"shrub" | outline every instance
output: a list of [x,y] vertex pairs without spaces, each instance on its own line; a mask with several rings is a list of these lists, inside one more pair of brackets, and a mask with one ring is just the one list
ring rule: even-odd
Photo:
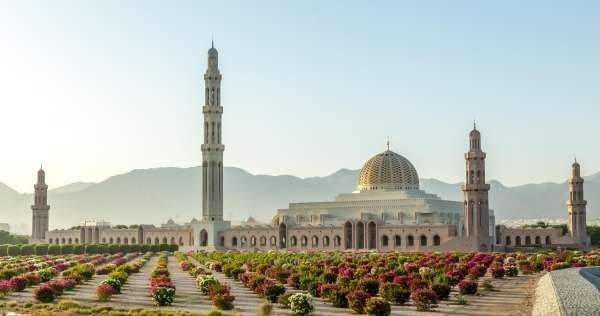
[[477,282],[469,279],[462,279],[458,284],[460,294],[468,295],[472,295],[477,293]]
[[517,267],[513,265],[508,265],[510,266],[505,266],[505,275],[509,277],[516,277],[518,274],[518,269]]
[[348,305],[350,309],[359,314],[364,314],[367,301],[371,296],[369,293],[363,291],[357,290],[355,290],[350,292],[347,296],[348,301]]
[[40,278],[42,282],[46,282],[52,279],[57,273],[55,269],[51,268],[45,268],[38,270],[38,272],[37,273]]
[[52,244],[48,246],[48,255],[60,255],[61,253],[61,246],[56,244]]
[[108,245],[104,244],[98,244],[98,254],[101,254],[108,253]]
[[312,300],[312,296],[308,294],[302,293],[297,293],[289,296],[290,308],[293,315],[308,315],[314,310],[314,306]]
[[344,289],[339,289],[334,291],[329,295],[329,299],[332,304],[332,306],[339,308],[347,308],[348,306],[348,298],[347,300],[348,291]]
[[119,245],[117,244],[109,244],[107,248],[107,252],[111,254],[115,254],[119,252]]
[[263,303],[259,305],[257,311],[257,316],[266,316],[270,315],[273,309],[273,305],[270,303]]
[[278,297],[284,294],[286,290],[284,286],[283,285],[278,283],[273,283],[275,284],[271,284],[264,288],[264,290],[263,295],[272,303],[278,302],[277,301]]
[[65,283],[58,280],[52,280],[46,283],[46,284],[54,290],[55,296],[59,296],[62,295],[65,288]]
[[7,255],[10,256],[16,256],[20,255],[21,251],[21,250],[20,246],[16,245],[9,245],[7,248]]
[[494,266],[489,268],[490,274],[491,274],[493,278],[503,278],[505,271],[503,267],[501,266]]
[[47,244],[36,244],[34,247],[34,251],[35,255],[39,255],[39,256],[48,254],[49,245]]
[[49,303],[54,301],[56,297],[56,295],[54,289],[47,284],[43,284],[34,289],[33,294],[34,292],[34,298],[38,301],[44,303]]
[[72,300],[62,300],[58,302],[57,307],[61,310],[65,311],[78,308],[82,305],[80,305]]
[[114,294],[118,294],[121,293],[122,284],[124,284],[118,279],[109,277],[100,283],[100,285],[104,284],[108,284],[109,285],[113,288],[114,292]]
[[438,300],[444,300],[448,299],[451,290],[450,286],[445,284],[439,283],[434,283],[431,288],[436,294],[438,298]]
[[384,283],[380,288],[379,292],[382,297],[391,302],[398,304],[403,304],[409,300],[411,293],[409,289],[404,285],[396,283]]
[[171,248],[169,244],[165,243],[163,243],[159,245],[159,251],[163,252],[167,252],[170,251]]
[[27,279],[23,278],[25,277],[20,277],[17,276],[13,277],[9,280],[9,284],[11,291],[16,292],[20,292],[24,290],[27,287],[28,283]]
[[218,308],[222,310],[229,310],[233,309],[233,302],[235,298],[235,297],[229,294],[217,294],[212,297],[212,303]]
[[104,282],[102,283],[96,287],[96,295],[99,301],[107,301],[111,299],[112,295],[116,293],[116,289],[111,286],[110,284]]
[[359,286],[361,290],[367,293],[371,296],[374,296],[378,294],[379,286],[379,281],[374,279],[370,279],[368,280],[364,280],[359,283]]
[[119,247],[119,252],[126,253],[132,252],[131,251],[130,245],[126,244],[120,244]]
[[196,284],[199,289],[201,290],[202,294],[206,295],[209,293],[210,287],[211,285],[215,284],[219,284],[219,282],[214,276],[210,275],[199,275],[196,280]]
[[411,295],[411,299],[412,299],[418,311],[429,311],[436,307],[437,302],[437,298],[436,294],[433,290],[426,288],[419,288],[414,290]]
[[373,297],[367,301],[366,312],[370,315],[383,316],[387,316],[391,314],[391,307],[389,302],[381,298]]
[[150,251],[157,253],[160,252],[160,245],[156,244],[152,244],[151,246],[150,244]]
[[21,245],[20,254],[23,255],[33,255],[34,253],[34,245],[28,244],[24,245]]
[[6,256],[8,255],[7,250],[9,245],[3,244],[1,245],[0,246],[0,256]]
[[10,292],[11,288],[9,282],[7,281],[2,280],[1,282],[0,280],[0,297],[4,297],[5,296]]
[[73,245],[69,244],[61,244],[61,254],[71,254],[75,253],[72,251],[74,250]]
[[281,308],[285,309],[289,309],[290,307],[290,303],[289,298],[294,294],[292,293],[287,293],[283,295],[282,295],[279,297],[277,302],[280,306]]
[[78,264],[74,267],[73,268],[73,272],[82,278],[83,280],[88,281],[92,278],[95,272],[94,268],[92,264],[87,263],[85,264]]
[[169,250],[167,251],[174,252],[175,252],[179,250],[179,246],[176,244],[170,244],[169,246]]
[[99,252],[99,248],[98,244],[86,244],[85,247],[85,253],[88,254],[98,254]]
[[108,278],[117,280],[122,284],[123,284],[127,281],[128,277],[128,274],[125,272],[121,270],[116,270],[118,271],[114,271],[108,274]]
[[171,287],[159,287],[154,290],[153,299],[155,305],[160,306],[167,306],[172,304],[174,299],[175,293],[175,289]]
[[37,273],[31,272],[23,275],[23,276],[27,281],[28,286],[36,285],[41,283],[41,279]]

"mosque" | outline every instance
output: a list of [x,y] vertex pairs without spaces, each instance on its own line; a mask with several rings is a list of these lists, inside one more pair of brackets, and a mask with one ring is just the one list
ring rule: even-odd
[[587,248],[589,244],[585,223],[586,202],[583,198],[583,183],[578,162],[574,162],[569,182],[570,196],[567,204],[569,220],[568,233],[563,235],[561,229],[545,228],[509,228],[495,225],[495,217],[487,202],[490,185],[485,182],[485,163],[486,155],[481,146],[481,134],[475,125],[469,135],[469,143],[465,158],[465,183],[462,187],[464,198],[463,202],[443,200],[436,195],[420,190],[418,172],[409,160],[389,148],[366,161],[358,175],[356,192],[338,194],[333,201],[290,203],[287,209],[278,209],[270,224],[260,224],[251,219],[241,225],[234,226],[223,218],[223,153],[225,149],[221,137],[221,128],[223,108],[221,102],[221,75],[218,65],[218,53],[213,44],[208,53],[208,68],[204,76],[205,88],[202,157],[202,218],[182,225],[170,222],[162,227],[143,225],[123,230],[95,224],[75,231],[63,230],[47,231],[48,209],[45,198],[45,183],[38,181],[36,188],[36,205],[34,205],[33,232],[35,238],[51,243],[64,243],[70,239],[74,243],[106,242],[127,243],[177,243],[183,247],[210,250],[230,250],[251,251],[276,249],[294,251],[318,251],[322,250],[361,251],[375,250],[380,251],[479,251],[508,250],[520,247],[572,247]]

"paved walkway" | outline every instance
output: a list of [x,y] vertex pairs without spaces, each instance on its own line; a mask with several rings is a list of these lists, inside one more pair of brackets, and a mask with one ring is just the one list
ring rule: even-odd
[[168,267],[172,281],[176,288],[176,293],[175,300],[172,306],[176,308],[179,308],[194,312],[204,312],[212,308],[213,306],[208,296],[204,296],[196,286],[193,277],[187,272],[182,270],[174,256],[169,256]]
[[121,294],[113,295],[111,301],[103,304],[104,305],[130,308],[139,307],[154,307],[152,299],[149,295],[148,288],[150,275],[158,259],[157,255],[153,255],[140,270],[138,273],[134,273],[129,276],[128,280],[122,288]]

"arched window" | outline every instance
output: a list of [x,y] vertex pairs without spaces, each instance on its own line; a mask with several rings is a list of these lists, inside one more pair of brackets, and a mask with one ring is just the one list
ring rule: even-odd
[[297,244],[297,238],[296,236],[292,236],[290,239],[290,245],[292,246],[296,246]]
[[401,246],[401,237],[399,235],[395,235],[394,238],[394,246],[398,247]]
[[172,245],[176,244],[176,241],[175,237],[171,237],[170,241],[170,245],[171,243]]
[[79,239],[77,238],[75,238],[75,243],[79,244],[77,243],[79,243]]
[[271,246],[275,246],[277,245],[277,241],[276,236],[271,236],[270,239],[270,244]]
[[541,240],[540,236],[536,236],[535,239],[535,243],[536,245],[540,245],[541,244]]
[[208,234],[206,230],[204,229],[203,228],[200,232],[200,246],[202,247],[206,247],[208,244]]
[[154,243],[158,245],[159,243],[160,245],[160,240],[157,236],[154,241]]
[[124,244],[128,244],[128,239],[126,236],[123,241]]
[[515,244],[516,246],[520,246],[521,244],[521,238],[520,236],[516,236],[515,240]]
[[146,240],[146,244],[151,244],[152,242],[151,238],[149,236]]
[[319,238],[315,235],[313,236],[312,237],[312,246],[314,247],[318,247],[319,243]]
[[440,236],[438,235],[434,235],[433,240],[434,247],[435,246],[439,246],[441,241],[440,238]]
[[423,235],[421,235],[420,238],[420,245],[423,246],[427,246],[427,237]]
[[231,243],[233,247],[237,247],[237,239],[236,237],[232,237]]
[[363,222],[358,222],[356,225],[356,234],[357,238],[356,247],[357,249],[361,249],[365,248],[365,226]]
[[[219,241],[220,239],[220,246],[223,247],[225,246],[225,238],[224,236],[220,236]],[[180,245],[184,244],[183,243],[182,237],[180,237],[180,243],[181,243]]]
[[[184,244],[183,237],[181,236],[180,235],[178,245],[181,246],[185,245]],[[224,239],[223,242],[224,243]],[[224,246],[224,244],[222,245]]]
[[72,240],[70,237],[68,240],[68,244],[72,244]]
[[525,243],[526,245],[530,245],[531,243],[531,238],[530,236],[526,236],[525,239]]
[[116,239],[116,243],[119,244],[121,243],[121,241],[120,237],[117,237]]
[[241,247],[246,247],[247,243],[247,237],[243,236],[241,238]]
[[102,243],[106,243],[106,239],[104,236],[102,239]]
[[381,241],[382,248],[383,247],[388,247],[389,242],[388,237],[387,235],[383,235]]
[[114,243],[114,241],[113,237],[110,237],[109,239],[109,243],[112,244]]
[[52,244],[53,243],[53,239],[51,238],[49,238],[49,244]]
[[376,243],[377,231],[377,227],[375,222],[372,221],[368,223],[367,228],[367,245],[368,249],[374,249],[377,247]]
[[302,247],[306,247],[308,243],[308,239],[307,236],[302,236],[301,239],[301,245]]
[[545,239],[545,243],[546,245],[550,245],[551,243],[551,241],[550,236],[546,236]]
[[163,237],[162,240],[162,244],[167,244],[168,242],[167,237]]
[[339,247],[341,244],[341,237],[338,235],[337,234],[334,238],[334,247]]
[[407,246],[414,246],[414,237],[411,235],[410,234],[407,238]]
[[64,238],[62,238],[61,243],[64,244],[66,243],[66,239]]
[[329,247],[330,243],[330,239],[329,236],[324,236],[323,239],[323,247]]
[[345,249],[348,249],[353,248],[353,227],[352,223],[348,222],[346,222],[344,226],[344,235],[345,245]]
[[261,236],[260,239],[260,245],[262,246],[266,246],[267,242],[267,240],[265,236]]
[[256,246],[256,238],[255,236],[251,236],[250,241],[251,246]]
[[131,244],[136,244],[136,239],[137,238],[133,237],[131,239]]
[[507,245],[511,245],[511,238],[510,236],[506,236],[505,240],[505,244]]

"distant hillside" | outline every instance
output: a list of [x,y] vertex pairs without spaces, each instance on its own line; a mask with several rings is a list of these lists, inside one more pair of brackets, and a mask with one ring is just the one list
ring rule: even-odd
[[[75,226],[84,219],[96,218],[124,224],[143,223],[163,223],[169,218],[182,222],[201,215],[201,168],[162,168],[143,170],[134,170],[128,173],[111,177],[99,183],[76,183],[51,190],[49,200],[51,207],[50,228]],[[337,193],[354,191],[356,186],[357,170],[342,169],[328,176],[322,177],[301,178],[285,175],[281,176],[253,175],[240,168],[226,167],[224,173],[225,216],[238,221],[252,215],[259,219],[267,222],[278,208],[286,208],[289,202],[297,202],[331,200]],[[495,211],[498,220],[517,217],[521,218],[564,217],[566,212],[567,187],[565,183],[553,183],[531,184],[513,187],[506,187],[492,179],[490,203]],[[0,182],[0,222],[9,222],[16,230],[29,231],[32,198],[31,194],[21,194]],[[460,183],[449,184],[435,179],[421,179],[421,187],[428,192],[435,193],[446,199],[461,201]],[[586,198],[588,202],[588,217],[600,217],[600,173],[586,177]]]

